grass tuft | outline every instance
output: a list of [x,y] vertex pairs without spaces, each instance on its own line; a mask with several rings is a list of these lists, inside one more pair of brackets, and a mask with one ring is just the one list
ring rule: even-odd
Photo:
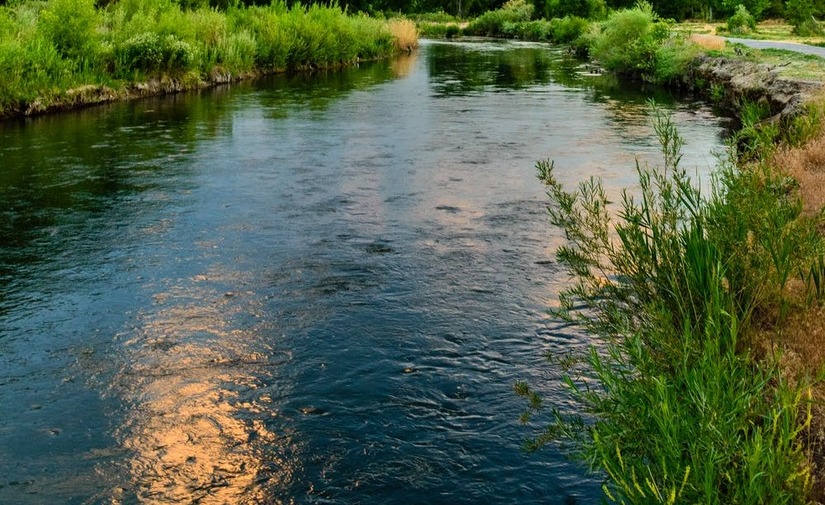
[[397,51],[402,52],[411,52],[418,47],[418,32],[414,22],[406,19],[393,19],[388,22],[388,28],[393,38],[393,44]]

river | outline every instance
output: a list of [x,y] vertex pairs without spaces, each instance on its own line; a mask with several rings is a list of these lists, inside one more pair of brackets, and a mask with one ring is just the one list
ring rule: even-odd
[[[519,447],[534,431],[518,423],[525,403],[511,392],[515,380],[528,380],[562,411],[573,410],[544,356],[584,348],[589,340],[552,320],[545,312],[567,279],[552,255],[563,236],[547,222],[544,192],[535,175],[535,160],[553,157],[561,179],[571,186],[590,176],[603,177],[610,195],[635,184],[634,160],[658,161],[645,93],[625,89],[549,46],[508,42],[425,43],[416,55],[313,76],[280,76],[197,92],[110,105],[47,117],[0,124],[0,504],[260,503],[391,504],[586,504],[598,502],[600,481],[552,447],[527,455]],[[673,114],[686,143],[684,163],[706,176],[727,124],[702,103],[661,94],[656,99]]]

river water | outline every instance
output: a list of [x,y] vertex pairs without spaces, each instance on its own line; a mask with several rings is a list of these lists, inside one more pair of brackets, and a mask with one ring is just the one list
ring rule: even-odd
[[[611,195],[635,182],[634,159],[658,161],[645,93],[624,90],[551,47],[512,43],[431,43],[411,57],[313,76],[277,77],[200,92],[118,104],[0,126],[0,504],[264,503],[407,504],[513,503],[582,504],[598,502],[600,482],[552,446],[528,456],[519,447],[532,432],[517,421],[525,403],[511,392],[514,380],[528,380],[561,410],[573,410],[543,356],[581,348],[588,340],[551,320],[544,312],[567,279],[552,255],[562,236],[547,223],[543,190],[535,176],[535,160],[553,157],[561,179],[570,186],[590,176],[602,176]],[[688,141],[684,162],[707,174],[726,124],[702,104],[658,95]]]

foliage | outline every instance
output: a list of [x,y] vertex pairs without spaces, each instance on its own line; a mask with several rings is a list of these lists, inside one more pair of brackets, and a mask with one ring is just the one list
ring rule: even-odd
[[814,4],[813,0],[786,0],[785,5],[786,16],[785,17],[792,25],[797,26],[812,19],[814,15]]
[[699,56],[702,51],[701,47],[691,42],[683,37],[672,37],[663,41],[661,45],[655,49],[655,64],[654,79],[656,83],[663,84],[674,84],[678,85],[685,75],[685,69]]
[[819,22],[816,20],[815,15],[823,15],[825,8],[821,3],[814,0],[786,0],[785,7],[786,19],[793,25],[795,34],[802,36],[814,36],[822,34],[822,28]]
[[604,0],[548,0],[540,11],[547,19],[556,18],[561,18],[567,16],[573,16],[596,20],[605,18],[608,10]]
[[753,18],[760,18],[763,12],[770,5],[770,0],[723,0],[723,4],[725,11],[730,12],[735,16],[739,13],[741,5]]
[[[590,179],[573,192],[566,192],[555,177],[553,163],[539,162],[539,176],[549,189],[551,222],[564,230],[569,244],[558,249],[557,257],[573,276],[574,285],[562,293],[557,315],[602,338],[602,344],[589,350],[583,366],[564,377],[564,383],[587,417],[565,415],[556,411],[548,428],[532,442],[532,448],[557,439],[573,442],[576,455],[605,476],[605,498],[618,503],[803,503],[811,480],[799,436],[811,420],[804,385],[793,387],[785,383],[769,359],[758,365],[742,343],[758,314],[768,312],[781,301],[788,276],[813,265],[822,252],[822,239],[798,211],[797,198],[783,189],[781,179],[767,172],[740,171],[732,163],[725,163],[709,198],[703,197],[679,164],[681,140],[669,118],[657,113],[655,128],[663,147],[664,168],[637,167],[641,186],[639,200],[624,192],[618,213],[613,212],[599,180]],[[534,392],[522,382],[516,392],[531,398],[530,409],[534,414],[541,405]]]
[[574,16],[566,16],[562,18],[556,18],[551,21],[552,40],[557,43],[572,43],[584,34],[591,24],[585,19]]
[[206,78],[216,72],[235,75],[255,71],[275,71],[345,64],[408,50],[418,42],[412,22],[400,20],[379,20],[360,15],[347,15],[340,7],[315,5],[305,8],[298,4],[291,7],[277,0],[267,6],[229,7],[223,12],[206,7],[183,8],[175,0],[121,0],[103,8],[95,8],[93,0],[49,0],[43,3],[24,0],[10,7],[0,7],[0,71],[3,77],[0,87],[0,112],[36,101],[43,103],[61,99],[69,89],[89,85],[121,85],[117,80],[138,81],[165,74],[191,82]]
[[727,28],[730,33],[735,34],[745,34],[756,30],[756,21],[755,19],[744,5],[740,4],[736,8],[735,13],[727,20]]
[[666,22],[659,20],[649,4],[641,2],[636,7],[612,13],[596,33],[592,34],[590,40],[590,55],[608,70],[621,74],[655,80],[656,70],[656,54],[658,49],[670,34],[669,26]]
[[465,29],[465,33],[470,35],[493,36],[500,36],[505,34],[504,28],[506,23],[516,23],[530,20],[533,12],[533,5],[528,3],[524,0],[509,0],[503,8],[487,12],[472,21]]
[[94,6],[94,0],[49,0],[39,17],[38,28],[46,39],[50,41],[61,54],[70,59],[86,58],[93,57],[97,37],[96,30],[98,22],[98,15]]

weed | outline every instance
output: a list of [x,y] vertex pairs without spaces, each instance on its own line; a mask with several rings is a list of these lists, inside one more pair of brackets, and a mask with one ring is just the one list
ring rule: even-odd
[[[558,250],[557,257],[573,276],[573,286],[561,293],[557,315],[603,338],[586,356],[586,367],[564,377],[563,381],[585,415],[568,416],[554,410],[548,427],[529,445],[533,448],[558,439],[574,442],[575,454],[605,476],[605,498],[622,503],[803,503],[811,484],[800,435],[811,422],[804,381],[794,386],[783,380],[770,356],[757,365],[744,343],[753,327],[777,321],[764,316],[781,312],[789,279],[798,272],[820,272],[822,241],[811,222],[803,218],[792,184],[767,170],[738,170],[732,161],[725,161],[708,197],[703,197],[679,164],[681,140],[669,118],[657,112],[654,127],[662,145],[664,163],[660,169],[637,166],[641,186],[638,199],[625,192],[618,213],[612,212],[600,182],[591,178],[569,193],[556,180],[552,162],[537,163],[539,177],[549,189],[551,222],[564,230],[569,243]],[[529,387],[519,383],[517,393],[531,398],[528,412],[535,414],[540,407]],[[808,273],[814,287],[821,278],[818,273]]]

